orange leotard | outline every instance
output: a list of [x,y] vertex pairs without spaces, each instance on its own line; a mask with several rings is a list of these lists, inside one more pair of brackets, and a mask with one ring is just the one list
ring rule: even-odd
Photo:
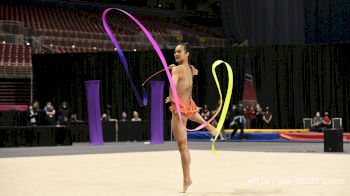
[[[189,118],[193,117],[198,110],[198,109],[195,103],[192,99],[192,97],[189,98],[189,103],[185,104],[179,97],[179,102],[181,113],[184,114]],[[172,103],[169,109],[171,112],[176,111],[176,106],[174,101],[172,99]]]

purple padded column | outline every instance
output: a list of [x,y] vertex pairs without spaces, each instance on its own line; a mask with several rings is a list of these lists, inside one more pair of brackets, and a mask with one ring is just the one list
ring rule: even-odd
[[99,96],[100,91],[99,89],[100,85],[100,81],[98,80],[88,80],[90,81],[85,81],[85,85],[87,97],[88,109],[88,118],[89,132],[90,144],[97,145],[102,145],[103,143],[102,123],[101,123],[100,102],[100,94]]
[[151,140],[151,144],[160,144],[164,143],[164,130],[163,101],[164,101],[163,97],[164,81],[152,81],[150,82],[151,88]]

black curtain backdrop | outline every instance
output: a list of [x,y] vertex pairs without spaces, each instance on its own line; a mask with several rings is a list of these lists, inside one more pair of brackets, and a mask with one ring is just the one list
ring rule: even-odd
[[249,45],[254,47],[258,46],[282,44],[324,43],[328,43],[350,42],[350,0],[344,0],[258,0],[222,0],[222,20],[225,36],[230,39],[240,42],[249,39]]
[[340,42],[350,42],[350,0],[337,0],[333,1],[327,0],[305,0],[305,39],[306,43],[317,43]]
[[[133,110],[139,111],[141,118],[148,119],[150,111],[150,106],[139,108],[121,64],[119,57],[116,53],[88,53],[84,54],[41,54],[33,55],[33,69],[34,99],[39,100],[43,108],[46,101],[51,100],[56,108],[62,101],[67,100],[70,104],[73,113],[77,113],[79,119],[87,120],[87,108],[86,95],[84,81],[89,80],[101,80],[100,90],[101,108],[101,113],[106,112],[107,104],[111,105],[111,114],[112,118],[120,118],[122,111],[126,111],[130,119]],[[237,103],[242,98],[243,87],[245,58],[244,51],[233,49],[194,49],[190,55],[190,63],[196,66],[199,71],[199,76],[195,77],[194,82],[193,97],[198,106],[202,107],[204,103],[208,105],[210,109],[214,109],[219,99],[219,95],[214,82],[211,71],[211,65],[215,60],[219,59],[229,62],[233,68],[234,74],[234,84],[233,95],[231,103]],[[159,70],[164,69],[157,55],[151,51],[141,51],[139,52],[124,52],[130,67],[130,71],[133,80],[138,87],[148,77]],[[218,76],[225,96],[227,85],[227,75],[225,65],[217,67]],[[168,97],[169,85],[165,73],[154,78],[154,80],[165,80],[165,85],[164,94]],[[173,50],[163,51],[169,65],[174,63]],[[170,113],[165,106],[166,114],[166,118],[170,120]],[[147,89],[150,95],[150,89],[147,85]]]
[[295,44],[304,44],[304,0],[235,0],[222,0],[222,23],[226,38],[240,42],[242,42],[248,39],[249,41],[249,46],[255,47],[256,46],[272,45]]
[[318,110],[322,113],[328,111],[331,117],[341,117],[343,120],[343,126],[344,130],[349,130],[350,98],[350,58],[347,52],[350,48],[350,44],[344,44],[328,45],[323,45],[278,46],[257,48],[251,48],[249,52],[252,59],[253,75],[257,92],[258,99],[262,106],[268,106],[272,107],[273,118],[273,126],[276,128],[285,128],[302,127],[302,118],[307,117],[313,117]]

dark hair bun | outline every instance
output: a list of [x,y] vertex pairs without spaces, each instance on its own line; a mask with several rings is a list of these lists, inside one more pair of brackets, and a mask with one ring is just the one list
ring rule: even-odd
[[189,42],[185,42],[179,45],[183,45],[185,50],[185,51],[190,52],[191,48]]

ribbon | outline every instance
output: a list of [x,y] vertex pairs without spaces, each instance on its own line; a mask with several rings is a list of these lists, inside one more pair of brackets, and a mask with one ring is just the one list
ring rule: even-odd
[[[220,132],[222,128],[228,111],[231,98],[232,94],[233,86],[233,74],[231,66],[228,63],[221,60],[216,60],[212,65],[212,73],[217,87],[219,92],[220,98],[220,105],[218,110],[220,110],[222,105],[222,96],[220,84],[218,80],[217,75],[215,70],[218,65],[222,64],[222,63],[226,65],[226,67],[228,74],[228,84],[227,91],[225,99],[223,108],[218,124],[216,128]],[[212,143],[212,151],[217,157],[217,154],[215,148],[215,143],[217,139],[219,134],[218,133],[215,137],[213,142]]]
[[[142,99],[136,87],[131,79],[127,62],[125,57],[117,41],[107,23],[106,18],[107,13],[112,10],[116,10],[122,12],[130,18],[140,27],[147,37],[155,50],[161,61],[166,73],[174,99],[177,111],[180,111],[179,98],[177,94],[176,87],[173,81],[168,65],[162,52],[157,43],[149,31],[133,16],[127,12],[123,10],[116,8],[108,8],[103,12],[102,17],[102,22],[106,32],[116,48],[125,72],[128,78],[137,100],[139,105],[143,106],[147,105],[147,96],[145,88],[142,88],[142,93],[143,97]],[[219,82],[216,75],[215,69],[220,63],[225,63],[229,74],[229,80],[228,91],[225,100],[223,113],[222,111],[217,128],[220,131],[226,116],[232,92],[232,83],[233,77],[232,70],[229,64],[223,61],[219,60],[214,62],[212,66],[212,70],[214,77],[220,96],[220,104],[219,108],[215,114],[207,121],[201,125],[194,129],[187,129],[185,125],[182,122],[181,112],[177,112],[181,125],[185,130],[192,131],[196,131],[201,129],[205,127],[217,116],[221,109],[222,105],[222,96]],[[214,144],[218,137],[219,133],[215,137],[215,139],[212,144],[212,152],[216,155]]]
[[107,24],[106,18],[107,12],[113,9],[115,9],[123,12],[128,15],[128,13],[122,10],[115,8],[108,8],[103,12],[102,19],[103,25],[109,37],[112,41],[115,47],[120,58],[121,62],[123,66],[124,71],[129,81],[135,96],[139,105],[142,106],[146,106],[148,101],[147,96],[146,89],[142,87],[142,98],[138,90],[132,80],[129,71],[129,67],[126,59],[123,52],[120,47],[116,39],[113,34],[113,33]]

